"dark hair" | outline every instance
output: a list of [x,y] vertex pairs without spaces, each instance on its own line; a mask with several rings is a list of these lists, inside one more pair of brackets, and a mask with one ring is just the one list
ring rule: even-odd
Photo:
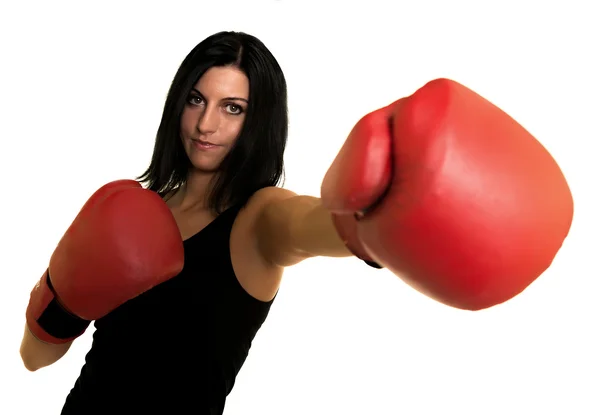
[[202,75],[209,69],[216,66],[233,66],[244,72],[249,80],[249,102],[243,127],[234,145],[222,162],[212,184],[212,190],[208,202],[211,209],[219,214],[229,206],[245,202],[255,192],[264,187],[278,185],[284,173],[284,154],[288,132],[287,88],[284,75],[276,59],[261,41],[255,37],[241,32],[219,32],[200,42],[186,57],[177,71],[169,90],[157,134],[151,162],[147,170],[137,179],[149,189],[163,196],[185,183],[191,164],[180,140],[180,119],[189,94]]

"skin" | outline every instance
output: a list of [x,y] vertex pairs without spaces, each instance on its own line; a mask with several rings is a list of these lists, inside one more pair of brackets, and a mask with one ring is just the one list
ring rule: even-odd
[[[298,195],[288,190],[276,187],[268,187],[255,193],[238,215],[233,225],[230,240],[231,259],[236,276],[248,294],[260,301],[270,301],[279,289],[284,269],[314,256],[343,257],[352,255],[339,237],[332,223],[330,214],[321,204],[318,198]],[[200,231],[216,218],[207,207],[206,200],[211,179],[217,174],[219,164],[231,149],[242,129],[249,100],[249,82],[245,74],[234,67],[215,67],[207,71],[198,82],[190,94],[180,122],[181,140],[187,155],[192,164],[186,184],[165,199],[178,225],[182,239],[187,239]],[[21,346],[20,353],[25,367],[31,371],[53,364],[69,350],[72,342],[61,345],[46,344],[36,339],[26,327]],[[199,142],[212,142],[216,147],[204,148],[198,146]]]

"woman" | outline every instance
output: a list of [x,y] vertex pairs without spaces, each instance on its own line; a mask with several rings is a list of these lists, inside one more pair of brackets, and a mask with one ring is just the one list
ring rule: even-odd
[[[96,322],[93,343],[79,377],[67,398],[62,414],[174,413],[221,414],[236,377],[246,358],[254,337],[266,318],[278,290],[284,268],[314,256],[342,257],[351,255],[334,228],[330,213],[321,207],[319,198],[296,195],[277,186],[281,179],[288,128],[286,83],[281,69],[269,50],[257,38],[242,33],[222,32],[205,39],[190,52],[176,74],[167,97],[150,166],[139,180],[164,198],[178,225],[185,249],[185,265],[179,275],[131,300]],[[64,355],[72,343],[53,345],[40,342],[26,328],[20,352],[25,366],[32,371],[52,364]],[[292,232],[294,222],[303,225]]]
[[[574,206],[567,182],[550,154],[507,114],[467,88],[450,80],[433,80],[411,96],[364,116],[355,127],[322,182],[322,199],[298,195],[277,187],[282,171],[287,125],[285,79],[276,61],[259,40],[241,33],[218,33],[199,44],[182,63],[169,92],[150,167],[140,179],[150,190],[141,190],[157,202],[172,225],[173,240],[185,249],[181,256],[183,271],[96,320],[93,346],[79,377],[66,402],[62,414],[173,413],[221,414],[236,377],[247,356],[252,340],[268,315],[286,267],[315,256],[344,257],[353,254],[371,264],[367,251],[423,294],[452,307],[475,310],[491,307],[518,295],[548,267],[569,231]],[[68,351],[70,343],[50,346],[34,338],[29,325],[25,332],[20,355],[30,371],[52,364]],[[340,213],[362,211],[363,216]]]

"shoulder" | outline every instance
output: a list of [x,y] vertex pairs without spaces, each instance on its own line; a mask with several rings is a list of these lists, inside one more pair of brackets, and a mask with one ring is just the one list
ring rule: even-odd
[[274,205],[275,202],[282,201],[297,196],[297,194],[292,191],[279,187],[269,186],[256,191],[248,200],[238,216],[238,221],[247,222],[250,224],[259,225],[264,214],[269,211],[269,208]]
[[261,237],[265,237],[261,224],[265,212],[273,202],[290,198],[296,196],[294,192],[278,187],[267,187],[259,190],[250,197],[235,219],[231,233],[230,243],[232,264],[238,280],[246,292],[253,297],[262,301],[268,301],[273,298],[279,287],[283,271],[282,267],[276,266],[265,259],[261,249]]
[[239,223],[238,226],[244,229],[244,233],[247,237],[256,238],[261,232],[262,225],[264,221],[265,216],[277,202],[292,198],[298,195],[290,190],[278,187],[271,186],[260,189],[250,197],[235,221]]
[[270,186],[261,189],[256,192],[252,195],[248,201],[247,206],[250,210],[260,210],[266,206],[270,203],[274,201],[287,199],[298,195],[290,190],[279,187]]
[[292,191],[283,188],[275,187],[268,187],[258,190],[248,201],[246,207],[244,216],[252,226],[249,230],[257,237],[270,239],[274,237],[274,232],[281,236],[286,233],[290,220],[291,213],[295,211],[298,204],[293,202],[297,201],[298,194]]

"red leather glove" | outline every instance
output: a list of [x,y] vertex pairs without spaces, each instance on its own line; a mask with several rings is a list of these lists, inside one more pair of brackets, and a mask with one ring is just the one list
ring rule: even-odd
[[29,305],[26,312],[27,324],[33,335],[42,341],[56,344],[69,342],[84,333],[91,321],[102,317],[125,302],[178,274],[183,267],[184,256],[182,240],[176,222],[167,206],[158,194],[142,188],[138,182],[131,180],[120,180],[105,185],[95,192],[83,207],[60,241],[50,260],[49,267],[31,292]]
[[447,79],[437,79],[426,84],[412,95],[365,116],[356,125],[324,178],[321,191],[322,203],[331,210],[340,235],[359,258],[375,262],[388,269],[420,292],[444,304],[461,309],[478,310],[502,303],[521,293],[549,267],[569,232],[573,216],[573,199],[565,177],[549,152],[527,131],[503,111],[465,86]]

